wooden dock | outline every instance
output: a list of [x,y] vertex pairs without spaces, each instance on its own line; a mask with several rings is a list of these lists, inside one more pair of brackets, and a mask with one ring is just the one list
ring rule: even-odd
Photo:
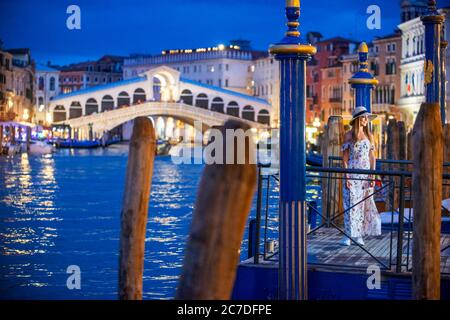
[[[395,272],[396,262],[397,256],[396,252],[397,244],[397,232],[383,231],[381,236],[364,238],[365,243],[364,248],[369,254],[357,245],[345,246],[340,244],[343,236],[336,228],[322,228],[308,235],[307,241],[308,247],[308,263],[309,267],[319,267],[323,269],[345,270],[360,269],[364,271],[370,265],[377,265],[383,270],[390,272]],[[441,234],[441,274],[450,277],[450,234]],[[408,240],[408,232],[405,230],[403,240],[402,272],[411,273],[412,263],[412,233],[409,234],[410,239]],[[259,259],[262,265],[278,264],[278,256],[275,255],[269,260]],[[253,257],[243,262],[244,264],[253,263]],[[409,248],[409,258],[408,255],[408,246]]]

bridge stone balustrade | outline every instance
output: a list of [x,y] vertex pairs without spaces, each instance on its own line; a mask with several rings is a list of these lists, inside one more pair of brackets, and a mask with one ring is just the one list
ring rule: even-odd
[[227,120],[231,118],[238,119],[247,123],[253,128],[262,129],[268,129],[267,125],[260,123],[209,110],[200,108],[182,103],[160,102],[148,102],[140,104],[111,110],[58,122],[54,123],[59,125],[63,124],[68,125],[73,129],[82,128],[86,128],[92,125],[92,132],[101,134],[112,129],[137,117],[142,116],[154,117],[159,116],[166,116],[181,120],[189,124],[193,125],[195,121],[201,121],[203,125],[203,130],[209,127],[223,124]]

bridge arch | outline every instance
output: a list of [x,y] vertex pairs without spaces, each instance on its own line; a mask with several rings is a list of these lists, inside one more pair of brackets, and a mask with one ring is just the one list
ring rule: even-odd
[[117,99],[117,106],[118,108],[125,107],[130,105],[130,98],[129,94],[125,91],[123,91],[119,93]]
[[239,117],[239,106],[237,102],[236,101],[232,101],[228,103],[226,112],[227,114],[232,116]]
[[196,97],[195,102],[195,106],[201,108],[205,109],[209,109],[209,101],[208,96],[204,93],[199,93]]
[[242,118],[251,121],[255,121],[255,111],[253,107],[249,105],[248,105],[244,107],[242,111]]
[[184,103],[188,105],[193,105],[193,94],[190,90],[186,89],[185,89],[181,92],[180,99]]
[[215,97],[212,101],[211,106],[211,110],[214,111],[222,113],[224,113],[224,104],[223,99],[219,97]]
[[161,66],[151,70],[145,73],[148,79],[151,79],[152,95],[151,100],[156,101],[173,102],[178,100],[177,91],[177,85],[179,76],[179,72],[165,66]]
[[81,103],[78,101],[73,101],[70,106],[69,109],[69,119],[77,118],[82,116],[83,113]]
[[137,104],[144,103],[146,100],[146,94],[144,89],[140,88],[136,88],[133,94],[133,104]]
[[58,105],[54,108],[53,115],[53,122],[65,121],[67,118],[67,111],[64,107],[63,105]]
[[269,111],[265,109],[261,109],[258,114],[257,122],[268,125],[270,125],[270,115]]
[[85,115],[89,115],[94,113],[98,113],[99,112],[98,108],[98,104],[96,99],[94,98],[90,98],[86,101],[85,108]]
[[102,112],[115,109],[114,108],[114,100],[112,96],[110,95],[104,95],[101,102],[101,110]]

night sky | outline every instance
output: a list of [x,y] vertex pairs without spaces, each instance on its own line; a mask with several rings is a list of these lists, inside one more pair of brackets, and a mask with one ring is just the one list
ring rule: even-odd
[[[208,47],[227,42],[232,39],[250,39],[254,49],[266,50],[269,44],[280,40],[285,31],[284,0],[129,0],[125,1],[115,0],[0,0],[0,37],[3,41],[3,48],[26,47],[31,48],[33,57],[37,62],[44,63],[50,60],[55,64],[61,64],[98,58],[105,54],[126,55],[133,53],[159,54],[163,49]],[[300,24],[300,31],[304,34],[308,31],[319,31],[326,37],[341,36],[360,41],[370,41],[373,37],[392,33],[400,19],[400,0],[302,0]],[[81,8],[81,30],[68,30],[66,26],[67,6],[75,4]],[[367,7],[374,4],[381,7],[381,30],[370,30],[366,27]],[[437,0],[440,7],[450,5],[450,0]]]

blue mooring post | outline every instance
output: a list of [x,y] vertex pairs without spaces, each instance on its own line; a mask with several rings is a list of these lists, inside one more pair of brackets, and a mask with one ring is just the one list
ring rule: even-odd
[[[440,69],[441,51],[440,47],[441,39],[441,29],[445,17],[439,14],[436,8],[436,0],[428,0],[428,11],[420,18],[425,27],[425,53],[424,76],[426,103],[441,103],[440,97],[441,93],[441,74]],[[441,110],[441,119],[442,117],[442,108]]]
[[366,107],[366,109],[371,113],[371,93],[374,88],[378,83],[378,82],[369,71],[368,64],[368,47],[366,43],[362,42],[359,47],[358,51],[359,63],[359,71],[354,74],[353,77],[348,80],[349,83],[355,91],[355,107],[362,106]]
[[441,89],[441,93],[440,97],[441,101],[441,114],[442,124],[445,125],[446,121],[446,70],[445,66],[446,56],[446,51],[448,44],[448,43],[442,36],[440,44],[440,54],[441,58],[440,65]]
[[280,198],[279,225],[279,276],[278,280],[279,292],[279,299],[290,300],[307,300],[307,257],[306,236],[307,228],[306,191],[305,105],[306,79],[306,63],[316,52],[316,48],[302,41],[298,29],[299,24],[298,19],[300,15],[300,0],[286,0],[286,13],[288,30],[280,43],[271,46],[269,50],[280,63],[280,75],[281,79],[280,94]]

